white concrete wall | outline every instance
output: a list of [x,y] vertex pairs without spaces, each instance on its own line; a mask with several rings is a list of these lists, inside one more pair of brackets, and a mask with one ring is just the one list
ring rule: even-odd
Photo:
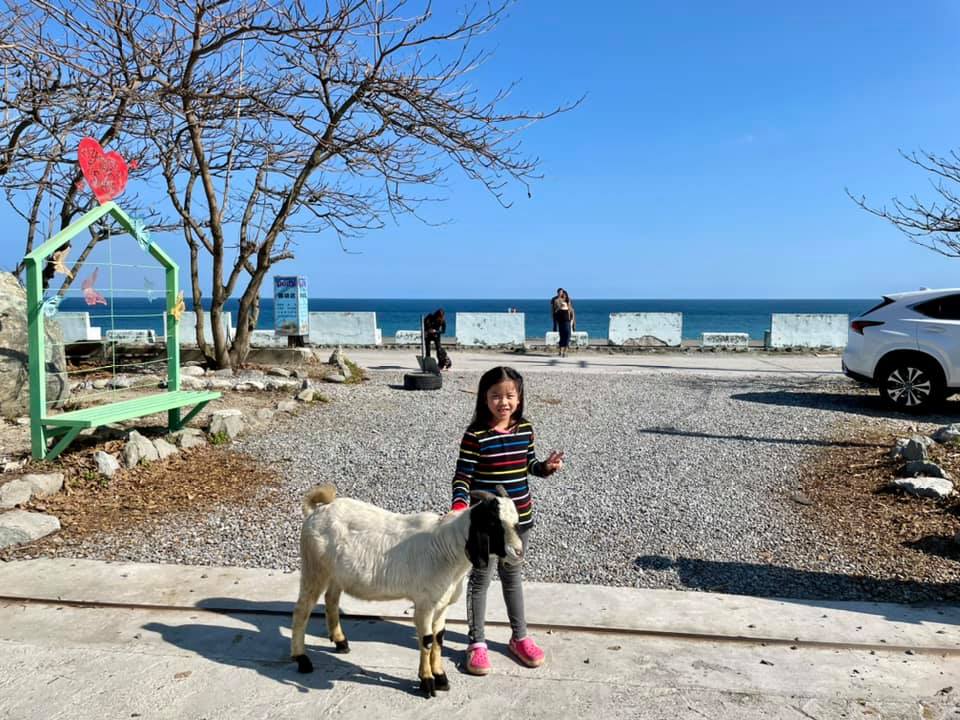
[[90,314],[86,312],[58,312],[52,319],[60,325],[63,334],[65,343],[88,341],[101,341],[101,327],[90,327]]
[[288,340],[287,336],[282,336],[278,335],[272,330],[254,330],[251,334],[251,347],[288,347]]
[[394,344],[397,345],[414,345],[419,346],[421,342],[421,332],[418,330],[396,330]]
[[315,345],[379,345],[382,341],[381,331],[376,325],[376,312],[310,312],[309,317],[309,343]]
[[771,317],[770,345],[775,348],[794,347],[824,347],[839,348],[846,347],[848,327],[848,314],[780,314],[774,313]]
[[[587,331],[573,331],[571,334],[570,347],[585,347],[589,345],[589,339]],[[559,332],[548,331],[545,336],[545,346],[559,346]]]
[[[196,345],[196,316],[193,310],[186,310],[181,316],[179,327],[179,337],[180,345]],[[207,343],[212,344],[213,340],[212,327],[210,321],[210,316],[208,311],[204,311],[204,338]],[[232,313],[226,312],[222,314],[222,320],[226,326],[228,339],[232,339],[235,333],[232,323]],[[163,322],[164,329],[166,329],[166,313],[164,313]]]
[[718,347],[740,349],[747,349],[749,345],[749,333],[719,332],[703,332],[701,338],[701,347]]
[[525,317],[523,313],[458,313],[456,315],[456,336],[458,344],[466,346],[500,346],[505,345],[522,347],[525,343]]
[[611,345],[623,345],[680,346],[682,335],[682,313],[611,313],[609,323],[608,340]]
[[157,341],[155,330],[149,329],[111,329],[106,331],[106,339],[119,343],[140,344],[151,344]]

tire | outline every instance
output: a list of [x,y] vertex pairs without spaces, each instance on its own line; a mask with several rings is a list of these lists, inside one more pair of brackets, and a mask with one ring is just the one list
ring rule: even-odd
[[413,372],[404,375],[404,389],[409,390],[439,390],[442,386],[442,377],[436,374],[421,372]]
[[917,413],[927,412],[940,404],[946,397],[945,383],[941,369],[934,361],[917,355],[904,355],[883,363],[877,375],[877,383],[883,401],[889,406],[902,412]]

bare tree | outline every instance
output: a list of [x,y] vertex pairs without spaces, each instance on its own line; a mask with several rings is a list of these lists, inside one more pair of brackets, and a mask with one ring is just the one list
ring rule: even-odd
[[[472,48],[478,37],[497,28],[508,0],[469,7],[449,20],[437,20],[430,2],[407,0],[331,0],[318,13],[304,0],[202,0],[192,3],[158,0],[126,4],[117,0],[32,0],[47,16],[66,26],[69,11],[71,32],[110,53],[138,84],[116,94],[131,99],[123,109],[122,131],[148,144],[190,254],[192,303],[198,312],[197,342],[216,366],[243,365],[257,321],[262,283],[273,266],[294,256],[297,241],[319,235],[344,239],[381,226],[392,216],[421,213],[424,203],[443,198],[440,188],[452,169],[484,184],[495,200],[506,207],[511,183],[528,191],[540,161],[522,154],[518,134],[532,123],[572,107],[576,103],[540,113],[513,109],[512,86],[501,88],[485,99],[468,84],[469,77],[489,56]],[[210,299],[213,348],[203,341],[201,260],[208,256],[212,273]],[[221,316],[227,300],[240,295],[235,338],[228,340]],[[82,60],[64,58],[61,63],[82,72]]]
[[878,207],[869,205],[864,196],[855,197],[848,190],[848,195],[863,209],[891,223],[909,237],[910,241],[949,257],[960,257],[960,158],[956,151],[951,151],[947,157],[924,151],[907,154],[901,151],[901,155],[909,162],[930,174],[930,184],[939,199],[927,202],[914,193],[905,202],[896,197],[892,198],[889,207],[885,205]]

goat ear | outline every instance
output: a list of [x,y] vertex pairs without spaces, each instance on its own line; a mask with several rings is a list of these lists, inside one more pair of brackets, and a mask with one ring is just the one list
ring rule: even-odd
[[475,500],[482,502],[495,498],[493,494],[487,491],[481,490],[470,490],[470,497]]
[[501,497],[509,499],[509,495],[505,488],[501,483],[496,486],[497,495]]
[[478,505],[471,509],[470,523],[466,545],[466,552],[472,565],[477,568],[485,568],[489,564],[490,548],[490,539],[486,514],[487,510],[484,505]]

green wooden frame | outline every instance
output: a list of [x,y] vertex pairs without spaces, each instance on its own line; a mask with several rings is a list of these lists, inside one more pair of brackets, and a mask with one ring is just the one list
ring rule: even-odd
[[[42,272],[48,257],[101,218],[110,215],[133,237],[138,237],[139,232],[132,219],[111,200],[88,212],[25,257],[27,288],[31,438],[31,450],[34,458],[53,460],[64,450],[82,429],[165,411],[168,415],[168,428],[172,431],[180,429],[211,400],[221,397],[219,392],[187,392],[180,389],[179,323],[171,311],[177,302],[179,283],[179,267],[156,243],[146,242],[147,251],[165,268],[166,303],[167,391],[158,394],[62,413],[48,414],[46,407],[46,375]],[[186,417],[181,418],[180,407],[196,405]],[[52,448],[48,448],[48,441],[59,437],[59,441]]]

